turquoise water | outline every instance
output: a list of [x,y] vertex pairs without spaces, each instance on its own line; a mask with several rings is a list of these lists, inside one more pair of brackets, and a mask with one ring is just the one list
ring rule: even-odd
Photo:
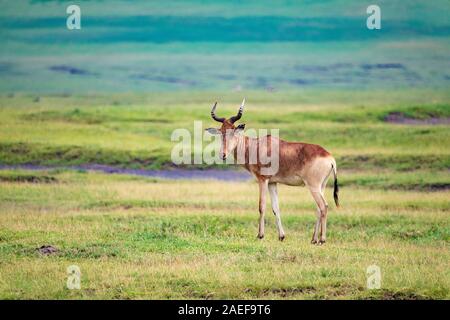
[[356,0],[348,1],[169,1],[80,1],[82,29],[69,31],[66,27],[66,1],[20,1],[1,1],[0,26],[0,92],[32,92],[53,93],[191,90],[234,90],[257,89],[269,91],[302,88],[362,89],[381,88],[448,87],[450,83],[450,36],[449,1],[378,1],[382,15],[382,30],[368,30],[366,26],[366,8],[370,3]]

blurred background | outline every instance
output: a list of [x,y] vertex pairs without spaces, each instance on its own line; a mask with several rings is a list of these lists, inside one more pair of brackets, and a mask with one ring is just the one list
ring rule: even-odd
[[[306,1],[110,1],[94,1],[0,0],[0,92],[73,93],[106,92],[144,92],[186,90],[211,90],[238,91],[247,89],[268,91],[318,88],[335,89],[372,89],[424,87],[447,88],[450,82],[450,25],[449,16],[450,2],[446,0],[424,1],[375,1],[381,8],[382,30],[370,30],[366,28],[367,8],[374,1],[346,0]],[[68,30],[66,26],[66,7],[75,3],[81,7],[81,30]]]

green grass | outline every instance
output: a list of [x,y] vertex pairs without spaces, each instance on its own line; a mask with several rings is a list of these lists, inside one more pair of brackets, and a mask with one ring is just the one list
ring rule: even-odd
[[[333,153],[338,160],[339,167],[345,169],[370,169],[379,168],[400,171],[421,169],[443,171],[450,167],[450,143],[448,125],[421,125],[411,126],[387,123],[383,119],[391,112],[399,112],[413,118],[440,117],[448,118],[450,114],[450,99],[447,93],[439,91],[396,92],[331,92],[314,90],[300,93],[294,92],[282,92],[271,94],[251,91],[237,94],[205,93],[186,93],[134,96],[130,98],[126,95],[100,96],[42,96],[36,103],[34,96],[22,95],[10,97],[5,96],[0,99],[0,160],[4,164],[73,165],[93,163],[135,168],[159,168],[170,165],[170,151],[174,144],[169,138],[175,128],[186,128],[193,132],[193,120],[202,120],[204,128],[217,125],[208,117],[212,101],[219,99],[219,113],[228,116],[236,112],[236,106],[243,95],[247,97],[247,108],[242,120],[248,129],[279,129],[281,138],[286,140],[311,142],[320,144]],[[353,102],[348,101],[348,96],[354,96]]]
[[[167,181],[135,177],[61,171],[40,173],[55,178],[52,183],[13,181],[0,181],[0,298],[96,299],[101,298],[183,298],[206,299],[217,298],[322,299],[364,299],[448,299],[450,294],[448,245],[450,240],[448,191],[434,192],[367,190],[350,187],[341,188],[342,209],[331,206],[329,216],[329,241],[322,247],[309,244],[315,218],[313,201],[305,188],[281,187],[279,191],[283,218],[287,236],[284,242],[278,242],[273,216],[268,210],[265,240],[257,240],[257,186],[252,183],[225,183],[210,181]],[[380,265],[382,272],[382,290],[366,290],[366,268],[373,264]],[[74,264],[82,268],[81,290],[67,290],[66,285],[66,267]],[[35,250],[43,245],[52,245],[59,249],[55,255],[42,256]],[[12,172],[2,172],[2,176],[12,176]],[[22,170],[17,176],[31,173]]]
[[[0,98],[0,165],[32,164],[53,166],[44,170],[29,170],[6,168],[0,170],[0,298],[97,299],[159,298],[230,299],[242,298],[297,299],[450,299],[449,254],[450,229],[449,218],[450,151],[449,127],[445,125],[404,125],[384,122],[386,114],[396,112],[412,118],[449,117],[450,95],[444,90],[338,92],[334,91],[306,90],[273,93],[249,91],[236,93],[206,92],[181,92],[168,94],[62,95],[39,96],[28,94],[5,95]],[[243,120],[249,128],[279,128],[281,138],[322,144],[337,158],[340,186],[341,209],[335,209],[328,189],[327,198],[330,204],[328,241],[324,247],[309,244],[315,219],[314,204],[307,189],[281,186],[279,190],[282,215],[287,237],[283,243],[278,241],[273,216],[268,209],[265,240],[257,240],[257,185],[251,182],[174,181],[123,175],[111,175],[61,168],[74,165],[101,164],[130,168],[170,168],[171,133],[174,128],[193,129],[193,120],[203,120],[204,127],[217,125],[209,118],[211,102],[219,99],[219,115],[234,114],[243,95],[248,101]],[[374,263],[382,269],[382,289],[366,290],[366,268]],[[74,264],[82,268],[81,290],[66,289],[67,267]],[[44,245],[56,246],[58,253],[48,256],[40,255],[36,249]]]

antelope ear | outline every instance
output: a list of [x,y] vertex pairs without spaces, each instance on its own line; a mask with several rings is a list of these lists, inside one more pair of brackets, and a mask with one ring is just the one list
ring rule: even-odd
[[220,134],[220,130],[216,128],[208,128],[204,130],[206,131],[210,134],[212,135],[216,135]]
[[240,133],[241,132],[245,129],[245,124],[240,124],[236,127],[235,131],[236,133]]

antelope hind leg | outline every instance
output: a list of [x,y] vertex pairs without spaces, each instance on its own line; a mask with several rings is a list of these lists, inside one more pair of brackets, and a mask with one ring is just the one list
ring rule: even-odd
[[[326,223],[326,215],[327,213],[326,204],[320,191],[319,190],[321,189],[310,189],[311,194],[314,199],[316,203],[318,208],[317,211],[317,219],[316,224],[314,230],[313,237],[311,243],[316,244],[323,244],[326,240],[326,224],[324,229],[323,223]],[[320,236],[320,240],[318,240],[318,234],[319,228],[321,232]]]

